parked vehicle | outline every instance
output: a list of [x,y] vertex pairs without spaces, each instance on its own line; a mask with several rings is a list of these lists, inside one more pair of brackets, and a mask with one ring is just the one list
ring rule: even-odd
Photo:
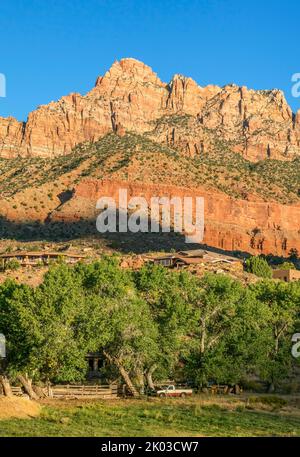
[[160,397],[179,397],[183,398],[187,396],[191,396],[193,394],[193,390],[192,389],[182,388],[177,388],[173,385],[169,385],[169,386],[164,387],[159,390],[157,390],[156,395]]

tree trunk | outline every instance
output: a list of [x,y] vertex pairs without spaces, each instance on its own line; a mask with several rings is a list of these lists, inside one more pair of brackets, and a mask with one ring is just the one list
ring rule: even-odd
[[121,364],[118,364],[120,363],[116,361],[116,364],[128,388],[134,397],[138,397],[139,395],[138,391],[137,391],[132,382],[127,372]]
[[35,392],[32,387],[32,382],[28,377],[27,375],[23,376],[24,375],[19,375],[18,378],[27,394],[29,395],[30,399],[37,400],[39,397]]
[[138,391],[137,391],[132,382],[126,370],[125,369],[116,357],[111,357],[108,353],[104,351],[104,354],[111,364],[115,364],[117,367],[127,386],[130,392],[132,393],[133,397],[138,397],[139,395]]
[[0,375],[0,383],[1,385],[5,396],[10,397],[14,396],[13,395],[10,384],[9,379],[4,375]]
[[46,398],[48,396],[43,388],[39,386],[34,385],[32,386],[33,390],[38,397],[39,398]]
[[146,377],[147,383],[149,388],[153,390],[155,389],[152,376],[157,367],[156,363],[155,365],[154,363],[146,373]]
[[137,369],[136,372],[136,377],[137,385],[139,389],[141,395],[145,394],[144,393],[145,387],[144,374],[142,370],[141,369]]
[[269,386],[268,387],[268,393],[274,393],[275,391],[275,387],[274,382],[270,382]]
[[205,318],[202,318],[201,321],[201,330],[200,347],[200,353],[202,356],[205,352],[206,334],[206,323]]

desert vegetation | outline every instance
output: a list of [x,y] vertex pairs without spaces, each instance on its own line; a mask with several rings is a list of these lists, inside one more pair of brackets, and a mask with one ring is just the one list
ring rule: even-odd
[[[153,136],[128,133],[121,137],[113,133],[108,134],[95,143],[86,143],[76,146],[70,154],[49,159],[37,158],[0,159],[1,178],[0,193],[4,198],[9,198],[26,189],[48,185],[46,193],[48,200],[52,201],[55,194],[55,187],[69,189],[85,177],[128,179],[128,172],[132,181],[160,182],[164,179],[175,185],[187,185],[195,187],[202,185],[222,191],[236,198],[246,198],[250,194],[259,196],[265,200],[271,200],[283,203],[298,202],[300,190],[299,157],[289,162],[269,159],[254,163],[247,160],[242,156],[234,152],[232,142],[222,140],[211,131],[209,133],[212,145],[209,152],[190,157],[181,153],[176,146],[157,142]],[[169,116],[158,120],[157,125],[165,124],[186,126],[189,116]]]

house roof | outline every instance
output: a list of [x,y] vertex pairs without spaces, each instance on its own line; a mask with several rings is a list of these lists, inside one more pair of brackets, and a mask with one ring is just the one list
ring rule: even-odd
[[230,262],[237,261],[235,262],[239,262],[242,260],[235,257],[227,255],[216,253],[210,252],[206,252],[205,256],[204,254],[204,259],[209,260],[212,262],[224,261]]
[[204,257],[202,256],[208,252],[202,249],[194,249],[196,250],[192,250],[180,251],[177,253],[177,255],[187,257]]
[[224,262],[226,263],[239,262],[242,260],[235,257],[201,249],[194,249],[196,250],[179,251],[173,254],[168,253],[153,257],[149,257],[149,259],[159,261],[159,260],[172,259],[174,260],[181,259],[182,261],[190,259],[192,260],[195,259],[195,261],[189,262],[189,264],[194,263],[199,263],[204,261],[213,263]]
[[203,262],[203,258],[201,257],[196,257],[190,258],[179,256],[174,258],[174,262],[178,261],[183,263],[187,265],[198,264]]
[[152,256],[151,255],[145,256],[145,257],[150,260],[157,260],[172,259],[174,258],[174,254],[164,254],[166,255]]

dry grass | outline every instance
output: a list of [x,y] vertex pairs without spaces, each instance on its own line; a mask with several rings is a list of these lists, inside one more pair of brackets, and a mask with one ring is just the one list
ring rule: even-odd
[[0,420],[4,420],[14,418],[30,418],[39,416],[41,409],[40,405],[37,403],[25,398],[21,398],[15,397],[11,398],[5,397],[0,397]]

